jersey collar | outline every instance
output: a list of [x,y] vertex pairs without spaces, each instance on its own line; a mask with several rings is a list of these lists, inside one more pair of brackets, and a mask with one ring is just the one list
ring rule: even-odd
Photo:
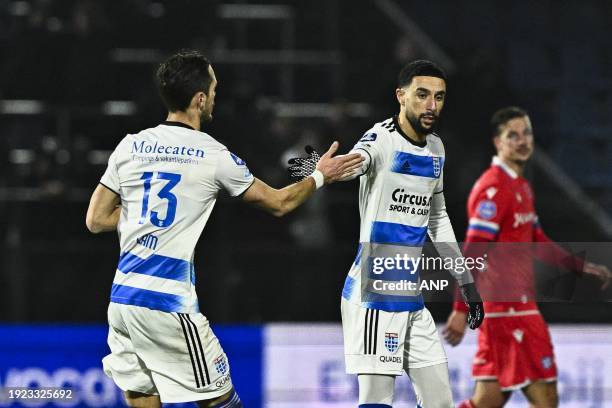
[[404,132],[401,128],[398,121],[398,116],[394,114],[393,118],[393,122],[395,130],[401,135],[410,143],[415,146],[423,148],[427,145],[427,140],[421,143],[417,142],[412,139],[407,135]]
[[162,125],[173,126],[181,127],[186,128],[191,130],[195,130],[194,128],[189,125],[182,122],[174,121],[165,121],[161,123]]
[[518,174],[505,163],[497,156],[494,156],[492,160],[492,165],[498,166],[499,167],[505,172],[513,179],[514,179],[518,178]]

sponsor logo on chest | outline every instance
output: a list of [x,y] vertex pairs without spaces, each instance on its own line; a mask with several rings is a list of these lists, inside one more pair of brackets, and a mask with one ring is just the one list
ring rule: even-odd
[[413,194],[406,192],[404,188],[395,188],[391,194],[391,199],[393,203],[389,205],[388,210],[390,211],[416,215],[428,215],[431,204],[432,197],[423,195]]
[[537,218],[535,213],[533,212],[529,212],[527,213],[514,213],[514,217],[513,228],[517,228],[525,224],[534,223],[536,219]]

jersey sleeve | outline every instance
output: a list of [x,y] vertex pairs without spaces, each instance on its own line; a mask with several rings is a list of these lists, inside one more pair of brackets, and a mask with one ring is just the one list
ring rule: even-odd
[[[475,259],[484,255],[486,251],[484,244],[489,243],[491,239],[483,238],[477,235],[473,235],[467,237],[463,247],[463,253],[465,257]],[[455,300],[453,306],[453,310],[460,311],[460,312],[467,313],[469,309],[462,298],[459,286],[457,286],[455,290]],[[471,274],[474,282],[477,282],[480,271],[476,268],[471,269]]]
[[380,135],[375,132],[373,128],[362,136],[349,153],[360,153],[365,159],[360,170],[355,172],[353,178],[367,173],[370,169],[381,165],[383,156]]
[[499,232],[503,219],[506,215],[508,206],[508,202],[504,197],[503,191],[493,184],[477,191],[473,191],[468,212],[469,223],[466,235],[466,242],[473,238],[478,238],[479,241],[483,240],[488,241],[495,240]]
[[456,242],[456,239],[452,225],[446,209],[445,199],[442,190],[432,196],[428,226],[428,232],[432,242],[446,242],[444,243]]
[[439,178],[434,189],[434,193],[435,195],[443,193],[443,179],[444,173],[442,169],[441,172],[441,173]]
[[[433,195],[432,200],[430,216],[428,224],[428,232],[429,236],[441,258],[446,259],[455,259],[457,264],[459,264],[459,259],[464,257],[463,256],[455,237],[454,231],[447,212],[443,193]],[[462,285],[473,282],[473,279],[469,270],[465,270],[460,272],[450,269],[449,271],[454,278]]]
[[120,182],[118,170],[117,161],[118,152],[119,148],[117,147],[109,157],[108,164],[105,172],[101,178],[100,183],[118,195],[121,195]]
[[251,186],[254,181],[254,177],[248,168],[245,162],[237,156],[227,150],[221,150],[215,174],[215,182],[218,188],[227,191],[233,198],[243,193],[247,188]]

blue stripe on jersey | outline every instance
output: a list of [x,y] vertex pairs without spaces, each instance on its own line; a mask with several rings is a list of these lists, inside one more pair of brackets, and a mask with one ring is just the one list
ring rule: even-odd
[[[424,302],[421,295],[415,296],[402,296],[386,295],[374,293],[367,293],[367,299],[361,302],[363,307],[364,307],[392,312],[411,311],[421,310],[424,306]],[[341,296],[347,300],[350,300],[352,294],[355,289],[355,279],[347,275]]]
[[191,277],[189,277],[192,267],[190,262],[180,259],[172,258],[156,254],[152,255],[147,258],[141,258],[129,252],[125,252],[120,258],[117,269],[125,274],[130,272],[152,276],[184,282],[189,281]]
[[468,229],[471,230],[476,230],[490,233],[496,235],[498,231],[495,229],[488,227],[480,225],[469,225]]
[[130,305],[145,307],[166,312],[179,312],[184,309],[183,304],[183,297],[171,294],[116,284],[113,284],[111,291],[111,302]]
[[[406,297],[391,296],[385,295],[384,299],[382,295],[380,300],[372,299],[362,302],[362,306],[366,308],[381,310],[389,312],[418,311],[424,308],[424,303],[422,295]],[[390,298],[400,298],[398,299],[388,299]]]
[[423,156],[411,154],[411,153],[396,151],[395,156],[392,162],[390,171],[396,173],[432,178],[436,179],[440,177],[444,162],[444,157]]
[[370,240],[373,243],[379,243],[417,246],[422,245],[425,241],[427,233],[427,227],[417,227],[401,224],[375,221],[372,225]]
[[344,285],[342,292],[342,297],[343,297],[348,300],[349,300],[351,296],[354,289],[355,283],[355,279],[350,276],[347,276]]
[[412,273],[412,268],[409,261],[409,269],[395,269],[397,268],[386,269],[381,273],[378,274],[374,273],[373,266],[373,259],[371,256],[368,260],[368,273],[369,279],[393,282],[398,282],[404,280],[411,282],[417,282],[419,278],[419,271],[418,266],[414,273]]
[[357,254],[355,259],[354,261],[354,265],[358,266],[360,263],[362,251],[362,244],[360,243],[359,242]]

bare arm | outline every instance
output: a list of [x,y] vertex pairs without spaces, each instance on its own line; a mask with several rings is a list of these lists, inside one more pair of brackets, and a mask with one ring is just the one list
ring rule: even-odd
[[296,208],[309,198],[316,189],[315,182],[311,176],[299,182],[280,189],[276,189],[271,187],[264,182],[256,178],[254,182],[243,195],[243,200],[278,217],[280,217],[290,212]]
[[121,210],[118,206],[121,201],[119,196],[114,192],[101,184],[98,184],[91,197],[86,217],[86,225],[90,232],[97,233],[116,230]]
[[[276,189],[271,187],[257,178],[243,195],[243,200],[256,206],[278,217],[282,216],[292,211],[299,206],[311,196],[316,190],[316,184],[313,177],[309,177],[297,183],[289,185],[281,189]],[[323,176],[325,184],[330,184],[343,178],[350,174],[355,170],[361,167],[363,159],[360,154],[355,154],[333,157],[338,147],[338,143],[334,142],[326,153],[322,156],[317,165],[317,169]]]

